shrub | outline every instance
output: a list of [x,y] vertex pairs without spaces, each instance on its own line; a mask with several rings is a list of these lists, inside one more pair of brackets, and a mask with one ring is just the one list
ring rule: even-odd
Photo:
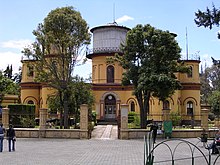
[[178,126],[180,123],[181,119],[181,115],[177,112],[171,112],[170,115],[170,119],[172,122],[173,126]]
[[215,114],[211,112],[209,112],[208,117],[211,121],[214,121],[215,117]]
[[13,124],[15,128],[16,127],[34,127],[35,125],[35,105],[31,105],[17,104],[10,104],[9,106],[8,104],[9,112],[9,116],[10,124]]

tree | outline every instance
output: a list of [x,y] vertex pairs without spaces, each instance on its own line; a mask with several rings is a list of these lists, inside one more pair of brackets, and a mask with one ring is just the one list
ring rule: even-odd
[[[91,92],[91,84],[85,83],[84,79],[79,77],[80,76],[76,76],[74,77],[73,77],[72,81],[69,86],[68,100],[69,114],[75,117],[77,122],[78,120],[79,122],[79,113],[80,105],[84,104],[88,104],[90,112],[92,112],[92,106],[94,102],[94,98]],[[61,106],[59,102],[59,97],[56,95],[49,97],[49,107],[51,110],[52,111],[57,112]]]
[[10,79],[4,76],[2,72],[0,70],[0,106],[4,98],[5,93],[6,94],[14,94],[18,95],[19,93],[19,88],[18,84],[15,83]]
[[[214,4],[213,3],[212,9],[206,8],[206,11],[202,12],[203,11],[199,10],[195,13],[196,18],[194,19],[195,23],[199,26],[197,27],[204,26],[205,28],[209,27],[208,28],[212,29],[212,28],[215,24],[218,28],[220,21],[220,10],[216,8]],[[220,33],[218,33],[218,37],[220,40]]]
[[125,85],[133,85],[134,89],[134,94],[137,98],[140,109],[141,128],[146,128],[146,118],[149,111],[149,101],[151,96],[156,97],[163,101],[174,93],[176,89],[181,89],[181,84],[177,79],[174,73],[178,71],[185,71],[181,63],[177,63],[181,56],[180,53],[180,48],[175,40],[175,35],[167,31],[163,31],[155,28],[148,24],[144,26],[138,25],[130,30],[127,34],[125,43],[122,46],[123,56],[117,55],[117,59],[122,66],[126,71],[123,75],[122,83]]
[[46,82],[50,86],[57,90],[59,95],[61,104],[64,109],[64,128],[68,128],[68,108],[67,97],[69,86],[74,68],[78,61],[80,56],[83,52],[85,50],[85,46],[89,44],[90,40],[90,35],[88,31],[88,26],[85,20],[81,16],[79,12],[74,10],[73,7],[62,7],[51,11],[44,20],[43,24],[39,24],[37,30],[34,30],[33,33],[36,37],[36,41],[32,44],[32,48],[25,48],[23,52],[27,57],[31,57],[37,61],[34,67],[36,74],[36,80],[40,82]]
[[218,90],[215,91],[214,90],[210,96],[209,95],[208,102],[211,106],[211,111],[215,114],[220,115],[220,100],[219,102],[220,98],[220,91],[216,91]]
[[211,76],[212,74],[210,70],[212,69],[208,67],[209,68],[205,68],[204,72],[201,68],[200,80],[201,84],[201,91],[200,89],[201,95],[201,103],[206,104],[208,103],[208,98],[209,96],[212,92],[213,88],[211,86],[211,82],[212,76]]
[[13,72],[12,65],[9,67],[9,64],[4,72],[4,76],[10,79],[12,79],[13,76],[12,73]]

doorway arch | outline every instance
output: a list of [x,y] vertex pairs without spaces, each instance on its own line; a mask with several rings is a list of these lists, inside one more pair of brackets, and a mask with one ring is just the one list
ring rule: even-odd
[[113,96],[115,95],[109,94],[105,97],[104,102],[104,106],[105,116],[105,120],[115,120],[116,118],[116,98]]

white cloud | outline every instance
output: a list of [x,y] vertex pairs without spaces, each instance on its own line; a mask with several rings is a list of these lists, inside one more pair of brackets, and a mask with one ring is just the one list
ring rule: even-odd
[[32,41],[28,39],[23,39],[19,40],[10,40],[5,42],[1,42],[0,45],[1,47],[6,48],[12,48],[16,49],[23,50],[24,47],[26,47],[32,43],[34,41]]
[[22,54],[21,53],[17,53],[11,52],[7,51],[9,52],[0,52],[0,70],[5,70],[7,66],[12,64],[13,69],[13,73],[18,73],[19,66],[21,66],[21,58]]
[[116,20],[117,23],[122,23],[130,20],[134,20],[135,19],[129,16],[125,15],[117,19]]
[[211,56],[212,57],[210,54],[204,54],[199,57],[201,57],[200,61],[201,59],[201,63],[200,64],[205,67],[206,66],[207,67],[211,67],[213,63],[212,62]]

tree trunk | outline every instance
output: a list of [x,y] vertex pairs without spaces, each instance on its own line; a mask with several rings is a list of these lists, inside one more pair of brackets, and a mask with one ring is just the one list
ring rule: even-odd
[[62,93],[63,92],[59,91],[60,105],[60,129],[62,129],[63,125],[63,104]]
[[144,95],[144,99],[142,93],[140,95],[139,93],[137,97],[136,95],[140,109],[140,123],[141,121],[140,125],[142,129],[146,129],[147,123],[147,112],[149,112],[149,105],[150,93],[148,92]]
[[69,128],[68,117],[68,110],[69,112],[68,108],[68,104],[66,91],[64,91],[64,129],[68,129]]

